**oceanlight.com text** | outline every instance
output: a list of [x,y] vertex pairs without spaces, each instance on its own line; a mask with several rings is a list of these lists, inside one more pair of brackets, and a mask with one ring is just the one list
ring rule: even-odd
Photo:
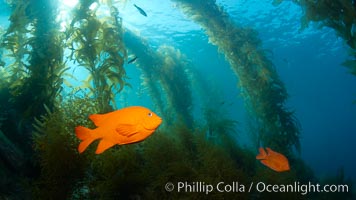
[[258,192],[295,192],[299,193],[303,195],[310,193],[317,192],[315,193],[324,192],[336,193],[339,192],[348,192],[349,190],[348,185],[344,184],[337,185],[331,184],[326,184],[322,186],[319,184],[314,184],[310,182],[307,183],[309,184],[302,184],[298,182],[294,182],[293,184],[284,184],[286,185],[280,184],[266,184],[262,182],[258,182],[255,187]]
[[316,184],[309,182],[307,184],[303,184],[299,182],[294,182],[290,184],[269,184],[262,182],[252,182],[248,184],[245,184],[237,182],[226,183],[222,181],[215,184],[211,184],[197,181],[198,182],[179,182],[175,183],[169,182],[165,185],[165,190],[169,192],[175,191],[181,193],[203,193],[208,194],[212,192],[226,193],[230,193],[257,192],[261,193],[265,192],[272,193],[279,193],[290,192],[299,193],[302,195],[306,195],[309,193],[317,193],[321,192],[332,193],[338,193],[349,192],[349,186],[345,184],[336,185],[334,184],[327,184],[323,185],[316,183]]

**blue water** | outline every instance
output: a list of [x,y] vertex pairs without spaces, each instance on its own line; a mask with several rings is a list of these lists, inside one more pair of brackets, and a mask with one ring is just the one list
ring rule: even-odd
[[[326,28],[319,28],[317,24],[312,24],[304,30],[300,30],[301,8],[290,2],[286,2],[276,7],[272,6],[270,1],[262,0],[247,0],[243,1],[229,0],[221,0],[216,2],[223,6],[236,23],[242,26],[251,27],[258,31],[260,38],[263,42],[263,47],[268,50],[270,58],[273,62],[290,95],[287,106],[294,110],[302,128],[301,135],[302,157],[318,176],[323,176],[330,172],[334,173],[342,166],[345,170],[346,175],[356,180],[356,163],[354,153],[356,149],[356,103],[356,77],[351,75],[346,68],[340,64],[348,58],[348,48],[332,29]],[[249,138],[247,134],[247,123],[244,103],[237,86],[238,80],[231,69],[223,54],[219,53],[217,47],[209,43],[208,39],[201,27],[182,14],[173,2],[168,1],[154,0],[147,1],[139,0],[129,2],[120,8],[123,24],[125,28],[135,32],[148,41],[154,47],[164,44],[171,45],[185,54],[194,69],[205,76],[208,81],[207,87],[211,88],[219,99],[214,99],[216,105],[224,101],[223,111],[234,119],[240,122],[238,128],[240,132],[238,140],[243,144],[249,145]],[[133,85],[132,89],[126,88],[118,99],[118,107],[129,105],[151,105],[150,98],[140,85],[140,71],[132,64],[125,67],[130,78],[128,81]],[[144,17],[138,13],[133,3],[137,4],[147,12],[148,17]],[[8,23],[6,15],[2,14],[0,18],[2,27],[6,27]],[[0,13],[4,13],[9,10],[1,6]],[[199,98],[195,98],[194,106],[200,104]],[[78,76],[84,74],[76,72]],[[199,110],[199,105],[194,108]]]
[[[270,52],[269,56],[275,65],[278,73],[285,84],[289,94],[288,107],[294,110],[302,128],[301,135],[302,157],[318,176],[322,177],[330,173],[335,173],[339,168],[344,168],[346,175],[356,181],[354,152],[356,151],[356,104],[352,103],[356,100],[356,77],[350,74],[346,68],[340,64],[348,58],[349,47],[336,34],[332,29],[319,26],[312,22],[307,29],[302,30],[300,21],[302,14],[301,8],[291,2],[285,2],[278,6],[273,6],[270,1],[260,0],[237,1],[231,0],[216,1],[225,8],[237,24],[257,30],[265,48]],[[208,42],[208,38],[200,27],[185,16],[177,9],[174,3],[155,0],[148,2],[143,0],[134,2],[144,8],[148,14],[147,18],[137,15],[136,10],[128,4],[123,11],[124,25],[130,29],[136,31],[153,45],[168,44],[177,48],[188,57],[196,69],[207,76],[209,80],[213,81],[219,96],[225,101],[229,103],[225,111],[240,122],[238,129],[243,132],[239,136],[241,141],[248,143],[246,123],[246,111],[243,105],[243,101],[236,86],[238,81],[222,54],[218,52],[217,48]],[[129,75],[135,71],[128,68]],[[136,16],[132,18],[124,16]]]
[[[302,127],[301,143],[302,147],[302,157],[318,176],[324,176],[333,172],[340,168],[344,168],[348,176],[356,180],[355,166],[356,162],[354,158],[356,135],[356,106],[354,102],[356,98],[356,77],[348,73],[348,69],[341,65],[349,56],[349,48],[333,30],[328,28],[321,28],[316,24],[311,23],[309,27],[301,32],[300,27],[300,19],[302,12],[299,7],[291,3],[284,3],[278,7],[271,7],[267,3],[260,7],[254,7],[258,5],[248,1],[254,9],[244,9],[252,13],[258,13],[265,17],[261,17],[252,14],[252,18],[246,17],[246,24],[254,27],[258,30],[266,48],[273,52],[272,59],[277,68],[278,72],[285,84],[290,95],[289,106],[294,109]],[[246,12],[236,12],[245,14]]]

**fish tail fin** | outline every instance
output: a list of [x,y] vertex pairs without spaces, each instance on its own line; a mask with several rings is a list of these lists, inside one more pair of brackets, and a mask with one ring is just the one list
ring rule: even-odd
[[99,139],[93,134],[93,130],[90,129],[82,126],[78,126],[75,128],[76,136],[81,140],[82,140],[78,147],[79,154],[80,153],[82,153],[94,140]]

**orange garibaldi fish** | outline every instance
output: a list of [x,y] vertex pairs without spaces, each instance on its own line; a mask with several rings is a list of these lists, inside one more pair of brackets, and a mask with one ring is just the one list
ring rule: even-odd
[[89,116],[89,119],[93,121],[97,128],[93,129],[94,130],[81,126],[77,126],[75,129],[76,134],[79,139],[82,140],[78,147],[79,153],[82,153],[94,140],[100,139],[98,146],[95,153],[100,154],[106,150],[117,144],[121,145],[139,142],[145,139],[153,133],[158,127],[163,120],[154,113],[148,109],[143,107],[137,106],[131,106],[133,107],[128,107],[105,114],[94,114]]
[[286,171],[290,170],[290,168],[288,160],[284,155],[274,151],[268,147],[266,148],[267,152],[262,148],[259,148],[259,154],[255,158],[261,161],[261,163],[275,171],[280,172]]

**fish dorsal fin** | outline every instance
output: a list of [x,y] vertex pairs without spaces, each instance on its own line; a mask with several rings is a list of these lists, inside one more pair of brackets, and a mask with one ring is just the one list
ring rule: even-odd
[[115,144],[108,140],[102,139],[99,143],[95,153],[97,154],[101,154],[102,153],[106,150],[115,145]]
[[260,160],[265,159],[267,158],[267,154],[265,150],[261,147],[259,149],[259,153],[256,157],[256,159]]
[[[264,151],[264,154],[266,154],[264,159],[260,159],[262,164],[263,164],[273,170],[278,172],[289,171],[290,169],[289,163],[287,158],[284,155],[274,151],[268,147],[266,148],[267,152],[263,150]],[[263,152],[261,152],[261,147],[260,150],[260,154],[255,158],[259,159],[259,157],[263,157],[260,155],[263,154]]]
[[121,135],[123,136],[130,137],[138,133],[137,127],[133,125],[127,124],[121,124],[116,127],[116,132]]
[[105,120],[106,118],[107,120],[108,115],[106,114],[93,114],[89,116],[89,119],[94,122],[95,125],[99,127],[100,126],[102,125]]
[[268,147],[266,147],[267,153],[268,155],[272,156],[276,156],[281,155],[281,154],[274,151]]

